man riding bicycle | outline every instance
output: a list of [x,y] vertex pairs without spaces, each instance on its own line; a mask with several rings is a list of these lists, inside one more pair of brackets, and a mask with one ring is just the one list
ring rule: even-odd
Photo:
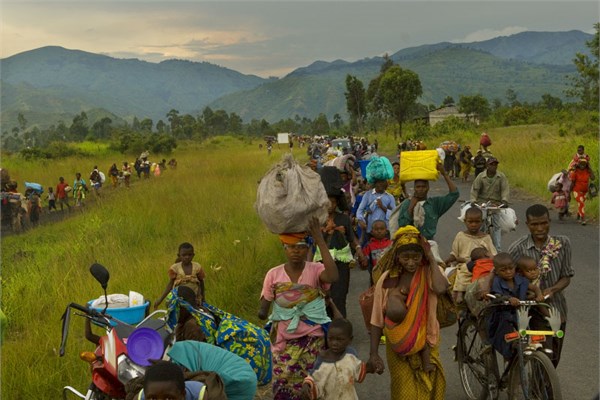
[[[496,158],[490,157],[487,161],[486,173],[482,173],[477,176],[472,185],[470,195],[470,201],[480,204],[490,202],[495,205],[508,205],[510,188],[508,181],[505,175],[497,170],[499,162]],[[501,251],[501,238],[500,217],[497,212],[492,215],[492,223],[493,227],[490,233],[494,245],[497,251]],[[489,228],[484,225],[483,229]]]

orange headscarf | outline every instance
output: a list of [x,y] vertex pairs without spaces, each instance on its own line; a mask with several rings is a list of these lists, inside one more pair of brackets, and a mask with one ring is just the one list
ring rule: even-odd
[[305,239],[307,233],[303,232],[299,232],[301,233],[285,233],[279,234],[279,238],[282,243],[285,244],[292,245],[297,243]]

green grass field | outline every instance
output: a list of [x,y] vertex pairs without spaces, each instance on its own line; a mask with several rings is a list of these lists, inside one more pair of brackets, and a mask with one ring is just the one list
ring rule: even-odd
[[[195,247],[196,261],[202,264],[207,274],[206,289],[208,302],[255,322],[262,279],[267,270],[283,261],[284,256],[276,236],[269,233],[258,218],[253,208],[258,181],[288,148],[275,146],[270,157],[258,145],[231,138],[217,138],[202,144],[182,142],[174,155],[179,163],[177,170],[168,170],[160,177],[141,182],[134,176],[131,190],[104,188],[106,197],[60,222],[40,226],[21,235],[4,237],[2,241],[2,309],[8,318],[9,326],[2,348],[1,395],[5,399],[59,398],[63,386],[68,385],[84,390],[89,382],[88,366],[77,357],[80,351],[94,349],[83,337],[83,318],[73,317],[66,357],[58,358],[61,333],[61,316],[68,302],[84,303],[103,294],[101,289],[88,272],[89,265],[97,261],[110,269],[109,293],[126,293],[132,289],[154,300],[167,284],[167,269],[173,263],[180,242],[191,242]],[[542,125],[489,130],[494,143],[492,150],[501,161],[500,169],[507,174],[512,185],[547,199],[546,182],[554,172],[564,167],[580,142],[577,137],[561,137]],[[80,170],[85,178],[95,163],[105,172],[113,162],[122,163],[124,157],[102,148],[97,158],[26,163],[11,157],[2,158],[3,167],[9,169],[14,180],[39,182],[45,186],[56,183],[58,176],[64,175],[70,183],[75,172]],[[392,154],[395,147],[391,138],[378,137],[384,154]],[[582,142],[593,158],[598,152],[598,142],[591,139]],[[476,147],[478,135],[471,134],[460,141]],[[597,210],[597,199],[588,205],[590,215]],[[294,148],[299,160],[305,161],[307,156]]]

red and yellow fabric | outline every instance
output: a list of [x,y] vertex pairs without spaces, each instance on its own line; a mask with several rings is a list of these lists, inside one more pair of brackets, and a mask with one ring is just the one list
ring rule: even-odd
[[417,269],[412,280],[406,303],[408,311],[405,318],[399,323],[395,323],[386,318],[383,332],[394,351],[400,355],[406,356],[414,354],[422,350],[426,343],[427,329],[427,308],[429,291],[425,272],[423,266]]

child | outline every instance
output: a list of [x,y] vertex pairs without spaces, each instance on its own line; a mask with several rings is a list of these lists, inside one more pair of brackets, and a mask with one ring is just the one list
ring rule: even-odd
[[160,304],[172,289],[181,285],[191,287],[197,295],[197,304],[202,304],[204,300],[204,282],[205,274],[200,264],[191,261],[195,255],[193,246],[189,243],[185,242],[179,246],[178,256],[175,263],[168,270],[169,281],[164,291],[154,304],[154,309],[157,309]]
[[354,386],[354,382],[362,382],[367,373],[373,373],[374,369],[371,364],[363,362],[358,358],[354,349],[350,347],[353,337],[352,323],[345,319],[335,319],[330,324],[327,336],[328,348],[321,351],[316,360],[314,367],[310,373],[304,380],[302,391],[303,398],[312,400],[321,399],[325,400],[358,399]]
[[[519,305],[519,300],[527,300],[527,291],[530,290],[534,292],[536,301],[543,301],[543,296],[539,287],[531,283],[528,279],[523,276],[516,274],[516,268],[510,254],[505,252],[501,252],[496,255],[493,260],[494,266],[494,277],[492,282],[491,293],[497,296],[507,296],[511,306],[515,307]],[[488,336],[493,347],[504,356],[505,360],[509,360],[512,355],[512,347],[510,343],[505,341],[505,334],[512,332],[517,328],[517,319],[515,309],[511,307],[496,307],[490,315],[488,319]]]
[[370,277],[370,285],[374,285],[372,274],[373,269],[385,251],[392,243],[389,237],[388,230],[385,221],[381,220],[377,220],[373,224],[371,235],[368,243],[363,248],[363,253],[365,256],[366,265],[362,265],[363,269],[367,267]]
[[52,187],[49,187],[48,190],[48,197],[47,195],[48,201],[48,211],[51,212],[53,210],[57,211],[56,202],[56,198]]
[[563,186],[561,182],[555,184],[555,190],[552,196],[551,203],[553,204],[559,215],[559,220],[562,220],[568,211],[568,197],[566,193],[563,189]]
[[[485,278],[493,271],[494,267],[491,253],[485,248],[479,247],[472,250],[470,257],[471,261],[467,263],[467,270],[472,273],[471,281],[472,283],[468,285],[464,296],[465,303],[473,315],[477,316],[485,306],[485,303],[480,299],[482,293],[486,291],[486,288],[489,288],[489,283]],[[478,330],[482,338],[486,338],[486,333],[484,328]]]
[[481,210],[477,207],[471,207],[465,211],[464,223],[467,229],[457,234],[453,242],[450,256],[444,261],[447,266],[456,261],[457,265],[457,272],[455,282],[453,288],[453,298],[457,304],[463,303],[464,299],[464,295],[468,285],[471,283],[472,274],[468,269],[466,264],[469,260],[472,250],[479,247],[486,248],[491,255],[496,255],[496,250],[489,234],[480,231],[483,221],[483,215]]
[[[395,323],[399,323],[403,321],[409,311],[406,302],[409,293],[399,288],[395,288],[389,291],[386,314],[386,318]],[[431,347],[427,342],[419,353],[421,358],[422,367],[425,372],[431,372],[435,370],[435,366],[431,362]]]
[[492,256],[487,249],[482,247],[479,247],[472,250],[470,257],[471,261],[467,262],[467,267],[468,271],[472,273],[471,282],[474,282],[480,278],[487,276],[494,268],[493,263]]
[[41,209],[41,203],[39,194],[34,190],[29,190],[29,193],[25,192],[28,199],[27,206],[30,221],[33,226],[36,226],[39,222],[40,215]]
[[[518,272],[522,275],[529,280],[530,283],[534,285],[539,286],[540,278],[540,269],[538,268],[536,260],[534,258],[527,256],[521,256],[517,261]],[[528,298],[533,298],[529,296],[531,294],[528,290]]]
[[182,367],[168,361],[159,361],[148,367],[145,373],[143,390],[134,398],[139,400],[152,399],[193,400],[199,400],[204,399],[207,391],[207,387],[204,383],[197,381],[185,381]]

